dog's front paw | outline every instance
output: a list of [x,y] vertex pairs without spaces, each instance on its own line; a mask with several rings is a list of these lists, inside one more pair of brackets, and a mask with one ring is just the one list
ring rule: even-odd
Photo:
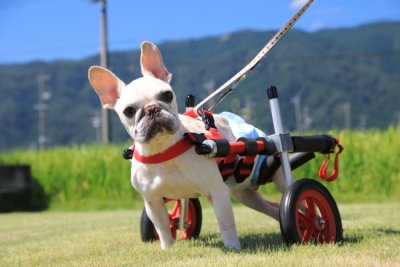
[[229,249],[235,250],[236,251],[240,251],[241,249],[241,245],[239,240],[236,236],[235,240],[224,241],[224,246]]
[[241,245],[239,240],[236,234],[236,230],[234,229],[229,230],[221,231],[223,242],[225,247],[229,249],[234,249],[232,250],[240,251],[241,249]]
[[165,241],[161,240],[161,248],[162,250],[166,250],[173,245],[174,241],[173,239],[171,240],[169,240]]

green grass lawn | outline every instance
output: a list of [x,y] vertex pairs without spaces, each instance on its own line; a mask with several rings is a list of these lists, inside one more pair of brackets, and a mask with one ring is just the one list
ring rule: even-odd
[[270,218],[239,205],[234,207],[239,237],[243,248],[241,252],[226,251],[221,242],[215,217],[211,208],[206,205],[203,209],[203,227],[200,240],[179,241],[170,249],[166,251],[161,250],[158,242],[144,244],[140,241],[139,224],[140,210],[77,212],[66,212],[54,211],[38,213],[12,213],[0,215],[0,266],[383,266],[400,266],[400,202],[373,204],[345,204],[339,205],[342,217],[344,232],[344,243],[337,245],[296,245],[288,248],[282,242],[278,223]]

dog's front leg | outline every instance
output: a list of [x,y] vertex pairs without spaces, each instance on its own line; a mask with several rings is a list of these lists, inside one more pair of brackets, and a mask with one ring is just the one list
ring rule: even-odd
[[173,244],[174,240],[172,236],[171,231],[169,227],[169,216],[163,198],[153,200],[144,200],[145,208],[148,216],[153,223],[158,235],[160,239],[162,249],[166,249]]
[[211,192],[210,196],[207,196],[208,200],[212,203],[214,210],[219,226],[220,231],[222,238],[225,247],[237,250],[240,250],[241,248],[240,242],[237,235],[234,217],[232,205],[230,199],[230,191],[228,187],[223,184],[222,186],[218,187],[218,189]]

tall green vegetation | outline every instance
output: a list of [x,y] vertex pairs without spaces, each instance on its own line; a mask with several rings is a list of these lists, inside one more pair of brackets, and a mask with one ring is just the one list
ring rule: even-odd
[[[345,149],[340,156],[340,177],[335,181],[330,183],[324,182],[324,183],[337,199],[352,201],[371,201],[376,200],[399,199],[400,193],[400,168],[398,161],[400,158],[400,127],[391,127],[384,131],[372,130],[364,132],[360,131],[345,131],[332,134],[338,136]],[[317,177],[317,172],[322,160],[321,155],[315,160],[295,171],[296,177]],[[330,161],[334,161],[333,156]]]
[[122,159],[121,154],[122,146],[103,146],[89,145],[87,146],[57,147],[44,151],[26,151],[20,150],[5,154],[0,155],[0,162],[7,163],[30,164],[32,169],[32,175],[43,187],[50,199],[52,207],[65,207],[73,209],[90,209],[132,206],[137,197],[137,193],[133,189],[130,184],[130,162]]
[[[66,209],[93,209],[124,208],[142,205],[141,199],[130,183],[130,162],[122,159],[120,152],[130,144],[102,146],[91,145],[53,148],[46,151],[31,151],[19,150],[0,154],[0,163],[8,163],[31,164],[33,177],[43,186],[51,201],[51,207]],[[331,134],[339,137],[345,149],[340,158],[340,177],[332,183],[323,182],[338,201],[381,201],[394,199],[399,200],[400,196],[400,168],[398,162],[400,155],[400,127],[395,128],[389,128],[385,131],[372,130],[364,132],[358,131],[345,131]],[[317,155],[317,159],[303,166],[294,172],[296,178],[304,177],[317,178],[317,173],[322,159],[322,155]],[[265,195],[273,199],[279,198],[274,185],[269,184],[259,188]]]

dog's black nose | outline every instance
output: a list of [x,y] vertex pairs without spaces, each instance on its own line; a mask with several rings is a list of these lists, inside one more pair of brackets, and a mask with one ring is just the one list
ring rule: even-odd
[[161,110],[161,109],[158,105],[151,103],[149,104],[147,104],[144,108],[145,115],[148,116],[153,117],[157,115]]

